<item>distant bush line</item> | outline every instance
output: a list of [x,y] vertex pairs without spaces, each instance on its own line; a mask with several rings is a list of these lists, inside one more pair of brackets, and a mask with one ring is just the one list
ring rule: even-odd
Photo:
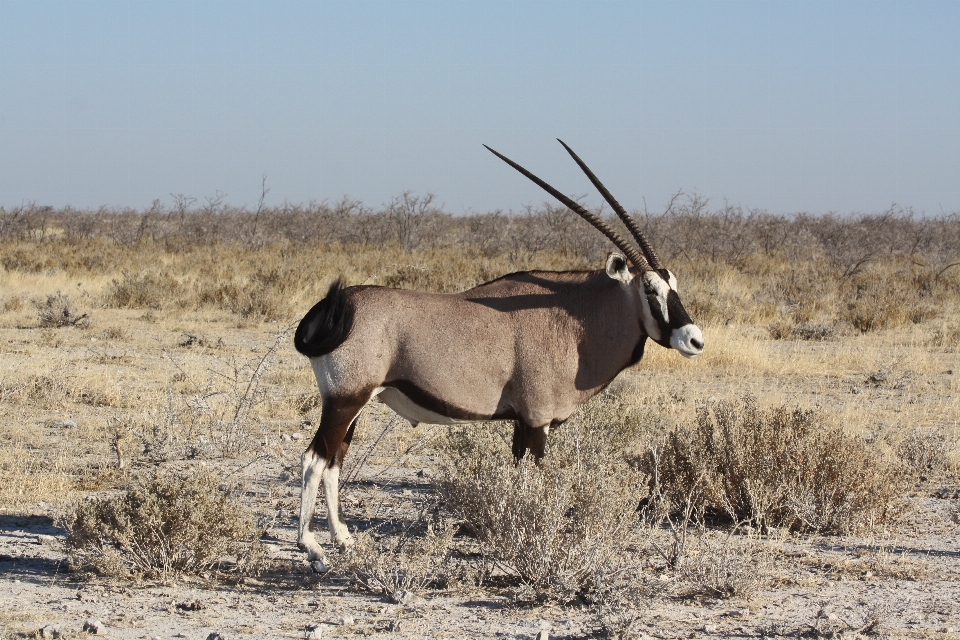
[[[62,210],[32,205],[0,210],[0,265],[5,271],[73,278],[89,287],[90,301],[103,307],[179,311],[219,309],[253,320],[290,320],[308,309],[336,276],[349,282],[440,292],[461,291],[513,271],[544,269],[598,269],[612,244],[572,212],[547,203],[511,214],[501,212],[456,216],[436,208],[432,197],[407,192],[377,210],[353,200],[249,209],[228,207],[215,198],[201,205],[189,198],[177,197],[172,208],[157,202],[149,209]],[[677,273],[687,309],[700,324],[748,324],[766,328],[773,339],[823,340],[937,320],[932,347],[953,350],[957,325],[941,322],[960,307],[960,213],[923,217],[897,207],[872,215],[777,215],[730,206],[712,209],[699,197],[677,196],[664,213],[633,212],[665,264]],[[24,292],[2,302],[7,309],[22,308]],[[615,226],[620,222],[600,211]]]
[[[221,198],[208,199],[202,204],[186,196],[176,196],[172,207],[157,201],[147,209],[101,207],[95,210],[60,209],[32,204],[11,208],[0,207],[0,241],[61,239],[72,240],[107,239],[119,245],[158,244],[170,250],[222,244],[256,247],[268,244],[380,246],[391,243],[406,251],[467,245],[488,256],[558,250],[591,261],[611,248],[604,238],[566,208],[545,203],[537,207],[524,207],[519,213],[496,211],[482,214],[454,215],[441,211],[430,194],[423,196],[405,192],[377,210],[353,199],[250,209],[224,205]],[[837,267],[840,276],[852,276],[872,260],[890,256],[913,257],[938,270],[947,268],[960,257],[960,212],[923,217],[897,206],[876,214],[777,215],[730,205],[712,209],[703,197],[678,195],[663,213],[632,211],[658,252],[670,265],[676,260],[705,258],[735,263],[755,255],[778,255],[790,259],[825,258]],[[616,227],[620,222],[607,210],[600,213]]]

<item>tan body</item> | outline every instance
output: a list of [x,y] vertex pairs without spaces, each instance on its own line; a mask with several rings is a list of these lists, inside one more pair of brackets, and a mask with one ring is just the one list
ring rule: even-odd
[[[596,394],[630,363],[635,350],[644,336],[631,287],[600,272],[536,272],[511,275],[458,294],[442,294],[369,287],[347,289],[357,317],[349,338],[335,351],[312,361],[323,396],[372,396],[377,391],[384,402],[414,422],[455,422],[513,418],[535,428],[565,421],[577,406]],[[424,409],[445,420],[408,415],[393,389]]]

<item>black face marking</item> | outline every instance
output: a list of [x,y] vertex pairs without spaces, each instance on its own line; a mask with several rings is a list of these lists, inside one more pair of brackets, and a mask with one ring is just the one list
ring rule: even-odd
[[451,404],[436,397],[407,380],[393,380],[385,382],[383,386],[395,388],[417,405],[436,414],[458,420],[473,421],[492,420],[506,420],[517,419],[517,415],[512,407],[492,415],[484,415],[475,413]]
[[675,291],[671,290],[667,296],[667,308],[671,328],[677,328],[693,323],[683,306],[678,295]]

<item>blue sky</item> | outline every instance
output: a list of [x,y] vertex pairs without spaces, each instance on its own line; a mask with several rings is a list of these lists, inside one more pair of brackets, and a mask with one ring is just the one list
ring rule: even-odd
[[570,143],[626,207],[660,211],[676,190],[777,213],[878,212],[895,203],[928,213],[960,211],[960,2],[750,2],[361,1],[347,2],[22,2],[0,0],[0,205],[145,206],[180,193],[202,199],[222,192],[230,204],[256,206],[262,174],[267,174],[268,204],[340,199],[344,194],[376,207],[405,190],[433,192],[449,213],[517,210],[546,196],[480,146],[487,143],[564,191],[599,206],[600,198],[554,138]]

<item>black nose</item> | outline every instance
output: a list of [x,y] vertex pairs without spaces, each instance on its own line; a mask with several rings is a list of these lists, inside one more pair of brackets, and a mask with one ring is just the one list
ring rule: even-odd
[[699,350],[703,350],[704,344],[702,341],[694,339],[691,340],[691,345],[697,349]]

